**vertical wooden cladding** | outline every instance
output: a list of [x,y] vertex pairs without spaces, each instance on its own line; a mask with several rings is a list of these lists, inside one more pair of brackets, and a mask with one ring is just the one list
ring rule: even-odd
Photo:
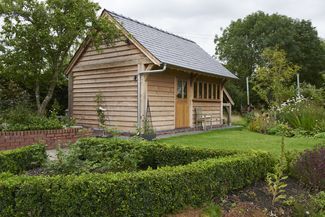
[[164,72],[156,74],[149,74],[147,78],[147,91],[149,103],[150,107],[153,126],[157,131],[167,130],[171,130],[175,129],[175,103],[174,86],[175,76],[169,71]]
[[101,46],[99,51],[92,47],[88,47],[82,55],[72,70],[72,91],[73,99],[72,104],[73,116],[78,124],[90,127],[98,127],[98,118],[96,112],[96,104],[95,99],[97,94],[101,94],[103,101],[102,105],[107,111],[105,112],[107,120],[106,125],[115,128],[125,131],[134,131],[137,123],[137,84],[136,77],[138,73],[137,65],[140,63],[150,63],[149,59],[137,49],[134,45],[127,42],[124,39],[111,46]]

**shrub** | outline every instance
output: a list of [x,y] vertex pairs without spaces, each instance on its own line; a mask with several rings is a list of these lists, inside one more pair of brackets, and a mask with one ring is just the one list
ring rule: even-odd
[[295,135],[294,134],[291,128],[286,124],[276,123],[274,126],[268,129],[267,130],[267,134],[274,135],[282,135],[287,137],[291,137]]
[[303,83],[301,89],[301,93],[303,96],[316,102],[316,103],[323,104],[325,100],[325,88],[316,88],[316,86],[309,84]]
[[325,189],[325,146],[318,146],[313,149],[304,151],[298,158],[296,162],[294,163],[293,168],[293,176],[297,178],[304,183],[312,187],[312,188],[321,189]]
[[103,173],[107,172],[136,171],[138,168],[138,164],[141,160],[142,156],[140,154],[139,148],[127,140],[117,139],[110,139],[89,138],[83,139],[74,144],[69,146],[69,151],[66,153],[59,149],[58,151],[57,160],[51,161],[46,165],[45,170],[50,174],[79,174],[85,172],[94,172]]
[[49,117],[37,115],[37,114],[27,107],[23,106],[18,106],[8,110],[1,115],[0,116],[0,131],[14,131],[37,130],[43,130],[56,129],[60,129],[66,126],[73,124],[74,122],[67,118],[64,118],[61,120],[57,117],[56,112],[52,112]]
[[248,126],[249,130],[252,131],[261,133],[265,134],[268,133],[269,129],[275,126],[276,124],[275,120],[268,114],[266,112],[265,114],[261,114],[257,116],[251,120]]
[[167,166],[154,170],[149,170],[133,173],[95,174],[90,174],[46,177],[48,176],[15,176],[0,180],[0,216],[40,216],[44,217],[53,216],[159,216],[182,209],[188,206],[198,206],[211,200],[212,196],[219,196],[231,190],[239,189],[255,181],[265,177],[266,173],[270,170],[274,162],[269,154],[257,152],[248,154],[240,154],[218,158],[212,158],[174,167]]
[[321,132],[323,133],[319,133],[314,136],[316,138],[321,138],[325,139],[325,132]]
[[44,145],[36,144],[37,145],[32,145],[12,150],[2,151],[0,153],[0,172],[22,173],[21,172],[23,171],[35,168],[40,166],[45,160],[47,156],[46,157],[45,147]]
[[0,77],[0,114],[8,109],[9,109],[18,105],[28,105],[30,100],[30,97],[26,90],[20,86],[15,82],[11,80],[7,79],[2,75]]

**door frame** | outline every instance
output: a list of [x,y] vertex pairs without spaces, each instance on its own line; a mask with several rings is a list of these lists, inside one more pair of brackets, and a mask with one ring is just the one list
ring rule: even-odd
[[[188,128],[192,127],[191,126],[191,113],[192,115],[191,108],[191,102],[190,98],[191,94],[190,83],[190,79],[187,77],[179,76],[175,76],[175,86],[174,90],[175,104],[174,108],[175,114],[175,129]],[[187,126],[177,127],[176,122],[177,124],[177,101],[179,100],[186,101],[188,111],[188,115],[187,120],[188,120],[187,124],[184,124]],[[179,99],[177,96],[178,82],[179,80],[186,81],[187,87],[187,94],[186,100],[184,99]]]

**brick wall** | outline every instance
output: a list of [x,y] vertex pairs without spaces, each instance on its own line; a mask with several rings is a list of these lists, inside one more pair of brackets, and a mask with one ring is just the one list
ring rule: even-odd
[[47,149],[53,149],[59,144],[63,146],[71,142],[75,142],[79,138],[90,136],[92,135],[92,131],[88,129],[69,128],[67,129],[46,130],[24,131],[0,132],[0,150],[4,150],[13,149],[24,146],[30,145],[36,143],[40,143],[47,144]]

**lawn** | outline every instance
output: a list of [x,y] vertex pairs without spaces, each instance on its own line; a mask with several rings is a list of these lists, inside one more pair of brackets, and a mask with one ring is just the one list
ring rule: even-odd
[[[243,129],[225,129],[221,130],[216,130],[198,134],[189,135],[172,137],[158,140],[165,143],[172,144],[191,146],[232,150],[261,150],[268,151],[274,154],[279,155],[281,150],[280,148],[281,142],[281,136],[266,135],[248,131],[249,130]],[[312,147],[317,144],[325,144],[325,139],[320,139],[301,137],[289,138],[285,137],[284,141],[286,146],[286,150],[296,150],[301,151]]]

